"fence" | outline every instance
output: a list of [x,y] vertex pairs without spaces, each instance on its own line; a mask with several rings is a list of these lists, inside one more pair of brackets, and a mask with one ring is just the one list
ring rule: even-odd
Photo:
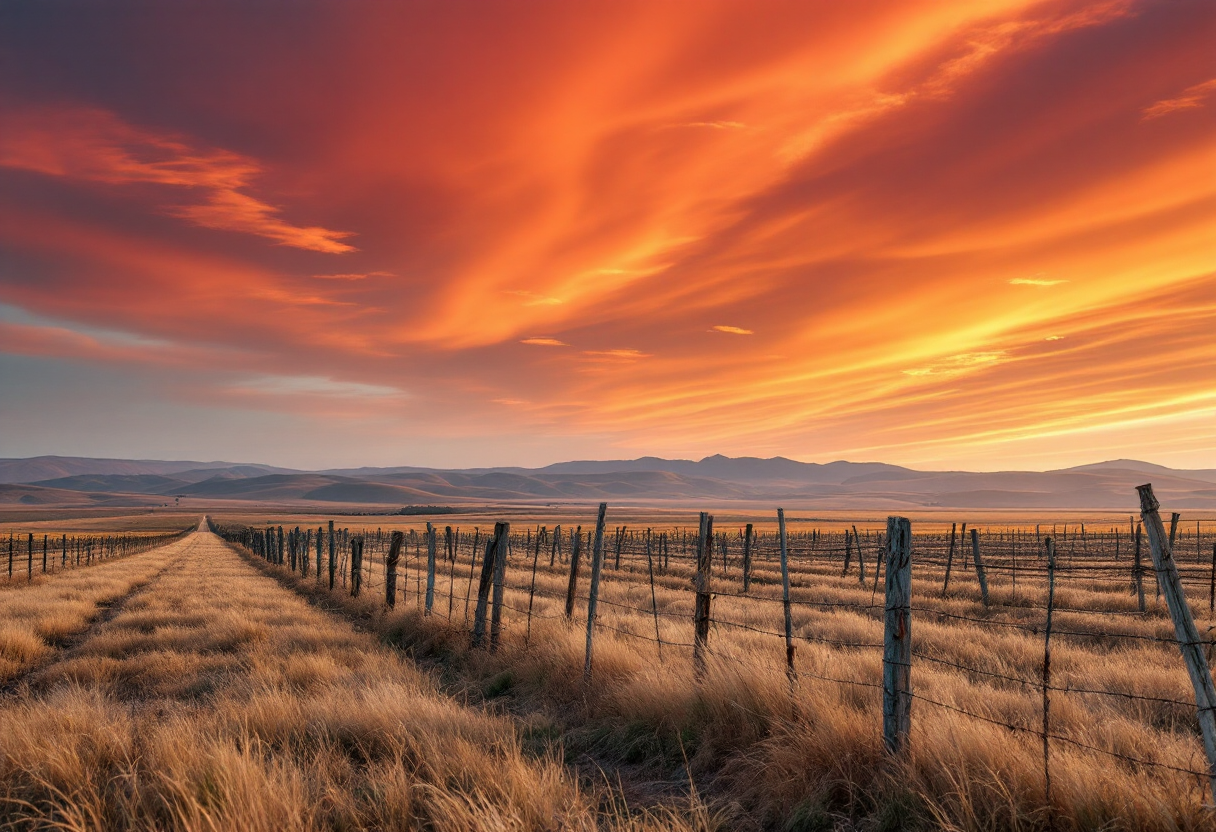
[[51,574],[145,551],[158,547],[195,530],[191,527],[178,532],[162,533],[122,533],[106,535],[56,534],[28,532],[10,532],[7,541],[7,569],[5,576],[8,584],[33,581],[35,575]]
[[[759,531],[752,523],[725,533],[705,514],[696,529],[609,529],[603,504],[593,530],[538,527],[515,532],[504,522],[489,530],[428,526],[405,533],[348,529],[218,528],[227,539],[333,589],[354,594],[383,591],[386,605],[410,604],[469,632],[472,645],[496,651],[508,636],[526,647],[533,636],[533,620],[586,628],[585,677],[595,678],[595,643],[606,634],[651,651],[659,663],[688,662],[699,681],[711,666],[782,672],[795,693],[802,684],[830,685],[882,703],[884,742],[896,758],[910,756],[914,715],[925,707],[996,727],[1042,748],[1044,796],[1050,807],[1052,749],[1067,745],[1132,769],[1161,771],[1210,789],[1216,737],[1210,726],[1216,704],[1206,655],[1216,643],[1197,634],[1193,610],[1216,606],[1216,530],[1173,517],[1166,532],[1149,489],[1128,528],[965,528],[916,533],[905,519],[892,517],[885,529],[791,532],[781,511],[774,531]],[[1168,739],[1161,749],[1124,747],[1073,729],[1055,711],[1078,705],[1106,719],[1148,725]],[[1101,657],[1115,654],[1146,671],[1132,674],[1103,668]]]

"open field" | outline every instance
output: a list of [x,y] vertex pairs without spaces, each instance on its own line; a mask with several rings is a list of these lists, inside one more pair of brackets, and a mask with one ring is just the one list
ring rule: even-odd
[[[10,671],[0,744],[10,820],[20,829],[55,822],[71,828],[347,828],[1048,829],[1212,829],[1192,689],[1142,540],[1140,573],[1128,518],[1060,516],[1036,525],[1023,515],[974,518],[966,536],[940,516],[915,519],[912,551],[912,717],[908,759],[897,764],[884,752],[882,722],[883,576],[875,574],[884,542],[871,514],[790,520],[788,540],[794,673],[787,670],[779,551],[773,516],[717,515],[705,671],[699,680],[693,663],[696,531],[683,515],[609,509],[593,639],[591,682],[584,682],[594,514],[570,511],[547,519],[537,512],[513,514],[496,649],[470,648],[483,561],[495,514],[436,517],[434,588],[426,615],[428,543],[424,517],[336,517],[334,589],[328,589],[329,527],[324,516],[249,513],[211,518],[223,534],[252,547],[225,548],[210,534],[12,591],[39,647]],[[1185,514],[1176,527],[1175,555],[1201,633],[1208,640],[1216,522]],[[122,579],[86,598],[62,635],[46,637],[34,612],[58,603],[32,594],[104,568]],[[1043,725],[1043,664],[1048,572],[1043,539],[1055,533],[1050,726]],[[393,529],[405,532],[391,610],[385,606],[385,561]],[[285,525],[282,566],[261,558],[271,520]],[[567,621],[573,526],[581,525],[578,581]],[[351,540],[362,542],[361,594],[352,598]],[[744,522],[754,523],[749,588],[743,591]],[[989,598],[983,601],[969,530],[974,527]],[[1051,799],[1046,801],[1043,733],[1047,732]]]

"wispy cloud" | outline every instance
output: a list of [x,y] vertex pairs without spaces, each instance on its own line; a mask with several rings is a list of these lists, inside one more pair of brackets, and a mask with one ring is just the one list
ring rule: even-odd
[[56,177],[115,185],[145,183],[204,192],[203,201],[163,208],[164,212],[203,227],[254,234],[286,246],[328,253],[354,252],[355,248],[342,241],[354,235],[317,226],[296,226],[280,217],[281,210],[244,192],[263,169],[254,159],[225,150],[200,148],[181,137],[142,130],[126,123],[108,111],[90,108],[46,107],[37,110],[5,113],[5,129],[0,138],[0,165]]
[[1008,350],[993,350],[989,351],[957,354],[925,366],[903,370],[904,375],[915,376],[947,376],[963,374],[978,368],[994,365],[1008,359]]
[[734,326],[724,325],[715,325],[710,329],[713,331],[730,334],[741,335],[751,335],[755,333],[751,330]]
[[1069,282],[1067,279],[1053,279],[1037,276],[1026,278],[1014,278],[1007,281],[1011,285],[1021,285],[1047,287],[1058,285]]
[[653,357],[652,355],[635,349],[614,349],[610,350],[592,350],[584,351],[583,354],[593,358],[611,360],[634,360]]
[[532,338],[521,339],[519,343],[530,345],[563,347],[570,345],[558,339],[549,337],[530,337]]
[[542,295],[526,290],[507,290],[506,294],[524,298],[525,300],[524,306],[557,306],[565,302],[561,299],[556,297]]
[[1179,96],[1158,101],[1142,111],[1142,120],[1148,121],[1182,110],[1199,108],[1203,106],[1206,98],[1216,91],[1216,78],[1186,88]]

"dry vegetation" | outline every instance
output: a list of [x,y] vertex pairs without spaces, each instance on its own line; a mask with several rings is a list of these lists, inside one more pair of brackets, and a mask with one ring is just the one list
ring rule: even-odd
[[[465,597],[472,569],[466,544],[454,565],[440,559],[433,616],[420,610],[425,548],[408,545],[396,611],[384,609],[382,562],[375,558],[361,598],[326,588],[313,571],[306,577],[237,552],[204,532],[171,546],[0,594],[0,615],[42,645],[8,673],[9,696],[0,711],[1,820],[15,828],[126,829],[743,829],[1178,830],[1215,828],[1201,780],[1161,766],[1203,770],[1189,682],[1148,576],[1148,613],[1138,613],[1126,573],[1067,574],[1057,587],[1054,683],[1071,691],[1053,696],[1051,751],[1053,802],[1045,806],[1040,735],[1043,581],[1030,565],[1015,590],[998,563],[992,563],[990,609],[980,605],[975,574],[956,561],[951,590],[942,597],[940,553],[925,541],[914,579],[913,755],[908,767],[891,764],[881,741],[881,626],[873,572],[876,545],[866,541],[867,583],[840,574],[838,551],[795,560],[793,596],[799,678],[792,688],[785,674],[778,567],[770,550],[758,554],[751,595],[742,597],[736,555],[726,576],[716,576],[710,670],[700,685],[693,681],[691,566],[676,551],[655,581],[659,647],[644,554],[626,552],[621,571],[604,570],[592,685],[582,683],[589,552],[585,550],[574,621],[563,618],[568,567],[540,556],[530,626],[528,616],[533,551],[517,543],[508,572],[503,645],[495,654],[469,648]],[[110,581],[58,636],[44,637],[41,621],[90,575]]]
[[633,813],[580,788],[561,763],[543,753],[525,753],[512,720],[462,706],[446,696],[397,652],[377,645],[343,621],[317,611],[253,569],[213,535],[203,533],[123,565],[152,577],[123,602],[121,610],[52,662],[23,677],[0,711],[0,817],[10,828],[248,830],[423,828],[441,830],[522,829],[678,829],[686,823],[669,813]]
[[[272,566],[263,566],[296,588],[341,606],[386,639],[439,669],[451,689],[515,715],[533,731],[561,738],[567,762],[605,768],[651,800],[684,793],[689,771],[703,794],[738,826],[797,829],[922,826],[975,830],[1048,828],[1177,830],[1214,828],[1203,780],[1171,769],[1204,770],[1191,690],[1163,605],[1154,603],[1151,571],[1146,578],[1149,610],[1141,615],[1129,590],[1131,572],[1126,540],[1120,563],[1078,552],[1075,572],[1060,569],[1053,664],[1055,691],[1051,743],[1052,803],[1044,802],[1040,680],[1045,589],[1041,568],[1024,562],[1016,592],[999,562],[990,564],[991,608],[981,606],[975,574],[956,555],[952,588],[941,596],[942,564],[925,539],[915,577],[913,762],[908,770],[893,769],[884,758],[881,737],[881,603],[873,582],[874,546],[866,552],[868,581],[840,574],[840,550],[797,564],[794,614],[799,680],[793,694],[785,676],[777,563],[762,553],[751,597],[740,597],[737,559],[726,578],[716,578],[712,670],[702,685],[693,682],[691,566],[677,557],[655,586],[662,649],[656,641],[644,555],[604,574],[596,638],[594,684],[583,686],[587,553],[573,623],[563,620],[567,568],[540,559],[530,632],[527,622],[532,551],[525,553],[518,534],[507,583],[505,642],[496,656],[467,649],[468,552],[452,567],[440,561],[434,616],[420,614],[423,552],[408,549],[404,567],[405,607],[391,613],[383,609],[382,564],[374,565],[360,600]],[[1193,586],[1199,567],[1187,566]]]

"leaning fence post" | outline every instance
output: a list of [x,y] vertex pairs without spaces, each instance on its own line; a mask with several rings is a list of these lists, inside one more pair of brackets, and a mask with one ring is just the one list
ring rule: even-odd
[[986,578],[986,573],[982,562],[977,529],[973,527],[971,531],[971,536],[973,559],[981,590],[982,601],[986,608],[989,604],[988,586]]
[[1141,515],[1148,537],[1155,568],[1175,627],[1176,637],[1194,687],[1198,719],[1208,764],[1212,798],[1216,800],[1216,702],[1216,689],[1185,594],[1159,512],[1159,504],[1153,495],[1151,483],[1136,487],[1140,495]]
[[397,575],[400,553],[404,538],[403,531],[396,530],[392,533],[389,551],[385,559],[386,597],[386,605],[392,610],[395,606]]
[[576,593],[579,563],[581,556],[581,524],[574,533],[571,545],[570,568],[565,607],[565,616],[568,621],[572,619]]
[[592,570],[588,606],[584,676],[584,683],[590,683],[592,675],[593,637],[599,586],[603,557],[603,542],[607,503],[600,503],[598,511],[596,528],[594,538],[592,556]]
[[711,612],[711,585],[713,542],[713,518],[707,512],[700,512],[700,532],[697,543],[696,602],[694,620],[694,673],[698,680],[703,678],[706,668],[705,652],[707,647]]
[[486,619],[496,557],[495,549],[497,544],[497,536],[492,536],[487,542],[482,564],[476,605],[474,615],[474,623],[471,643],[473,648],[480,647],[486,637]]
[[491,616],[490,639],[490,653],[496,652],[500,641],[501,621],[505,587],[505,572],[510,551],[510,524],[506,522],[500,522],[495,524],[495,557],[493,577],[493,600]]
[[785,517],[783,508],[777,508],[778,518],[780,554],[783,598],[784,627],[786,647],[786,666],[787,676],[792,688],[796,683],[796,674],[794,665],[795,647],[792,638],[792,623],[788,561],[788,546]]
[[945,570],[945,575],[943,583],[942,595],[945,596],[948,588],[955,548],[957,523],[952,523],[951,535],[950,537],[948,553]]
[[912,692],[910,682],[911,648],[911,616],[910,612],[911,580],[911,525],[907,518],[893,516],[888,518],[887,533],[885,622],[883,668],[883,714],[884,740],[887,750],[894,756],[907,756]]

